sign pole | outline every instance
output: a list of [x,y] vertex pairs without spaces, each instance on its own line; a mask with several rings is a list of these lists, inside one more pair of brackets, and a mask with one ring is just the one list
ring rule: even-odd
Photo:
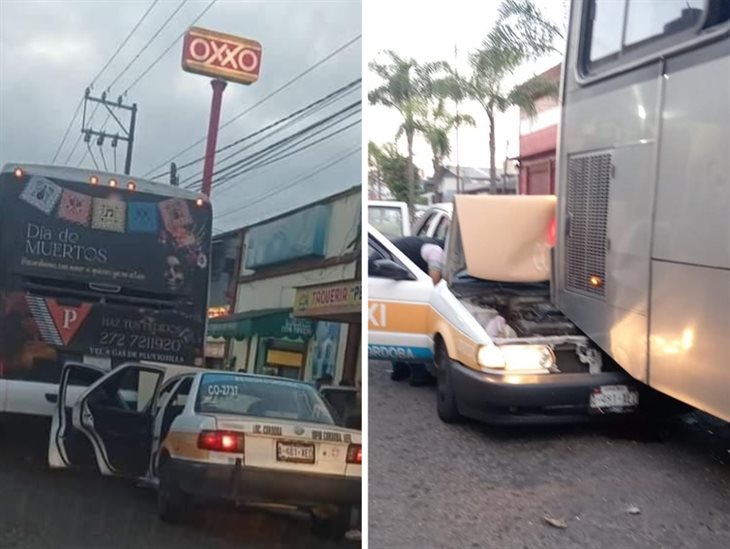
[[218,78],[211,80],[211,84],[213,91],[209,124],[203,173],[202,187],[201,192],[207,196],[210,196],[212,180],[215,152],[219,127],[220,115],[223,92],[227,84],[224,80]]

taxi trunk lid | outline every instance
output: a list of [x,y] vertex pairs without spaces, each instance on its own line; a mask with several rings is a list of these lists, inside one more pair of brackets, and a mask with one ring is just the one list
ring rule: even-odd
[[361,444],[361,437],[359,433],[332,425],[316,424],[286,420],[271,421],[266,418],[254,418],[231,415],[216,415],[216,429],[234,431],[244,433],[245,447],[243,459],[244,466],[279,470],[344,475],[347,471],[347,454],[350,444]]

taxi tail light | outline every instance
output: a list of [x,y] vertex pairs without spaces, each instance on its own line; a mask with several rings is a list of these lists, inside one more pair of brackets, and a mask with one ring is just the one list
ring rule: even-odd
[[348,448],[347,455],[347,463],[361,465],[362,463],[362,448],[361,444],[350,444]]
[[244,436],[243,433],[233,431],[211,430],[204,430],[199,434],[198,441],[198,448],[211,451],[224,452],[243,453],[245,448]]
[[557,243],[557,217],[553,217],[548,227],[547,242],[548,246],[555,247]]

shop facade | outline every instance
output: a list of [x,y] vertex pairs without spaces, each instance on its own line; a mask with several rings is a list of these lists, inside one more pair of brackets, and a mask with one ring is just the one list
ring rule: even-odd
[[209,341],[225,341],[224,367],[246,372],[280,376],[326,384],[358,381],[360,374],[360,321],[361,299],[356,303],[333,303],[329,310],[323,312],[320,307],[304,307],[306,299],[315,295],[320,298],[323,294],[317,290],[360,282],[360,233],[361,191],[358,186],[349,190],[241,230],[238,258],[233,263],[236,267],[236,286],[229,312],[209,318],[208,329]]

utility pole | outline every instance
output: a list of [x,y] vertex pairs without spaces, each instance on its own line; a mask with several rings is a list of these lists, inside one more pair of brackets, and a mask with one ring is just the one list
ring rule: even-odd
[[[117,141],[123,141],[127,143],[125,166],[124,171],[125,175],[129,175],[131,171],[132,151],[134,139],[136,120],[137,104],[128,105],[124,104],[122,96],[119,97],[116,102],[107,100],[107,95],[104,91],[100,97],[92,97],[89,87],[85,90],[82,124],[82,131],[84,135],[86,143],[89,143],[92,137],[96,137],[98,146],[101,147],[106,137],[112,139],[112,147],[116,148]],[[103,128],[99,131],[95,130],[90,126],[91,122],[91,117],[87,120],[87,103],[96,103],[102,105],[108,112],[111,118],[113,118],[122,134],[117,131],[113,133],[107,133]],[[117,110],[127,111],[131,113],[128,127],[114,111]]]

